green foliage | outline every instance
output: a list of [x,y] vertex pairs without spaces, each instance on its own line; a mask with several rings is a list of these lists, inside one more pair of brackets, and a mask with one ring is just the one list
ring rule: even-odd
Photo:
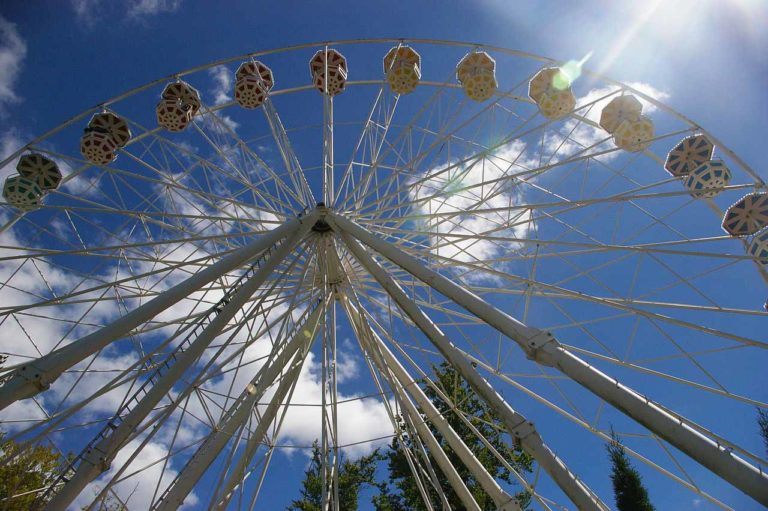
[[640,474],[632,465],[624,448],[618,440],[614,432],[612,430],[612,441],[606,446],[612,465],[611,479],[613,484],[615,500],[618,511],[655,511],[654,507],[651,503],[646,489],[643,485]]
[[[111,495],[108,495],[99,505],[96,509],[98,511],[127,511],[128,508]],[[84,506],[81,510],[85,511],[91,506]]]
[[[451,365],[444,363],[434,369],[436,377],[435,383],[467,416],[472,424],[507,461],[520,472],[531,472],[533,459],[516,445],[510,446],[508,436],[500,418],[485,408],[482,400]],[[375,500],[377,511],[415,511],[427,509],[424,503],[405,456],[401,451],[398,440],[394,439],[385,455],[389,470],[388,482],[380,485],[381,493]],[[432,402],[491,475],[498,480],[513,484],[512,475],[472,431],[429,386],[424,390]],[[436,429],[430,425],[434,434],[482,510],[495,510],[496,506]],[[441,472],[436,468],[440,485],[454,509],[463,510],[458,498]],[[531,496],[524,491],[517,496],[525,510],[528,506]],[[430,486],[431,500],[436,503],[441,501]],[[404,440],[409,448],[411,440],[404,434]],[[438,467],[433,460],[432,466]]]
[[[354,511],[358,509],[359,496],[361,488],[365,485],[376,486],[375,477],[376,464],[381,458],[380,453],[376,451],[370,455],[362,457],[355,461],[346,460],[342,457],[340,461],[338,482],[339,488],[339,508],[348,511]],[[302,485],[300,500],[294,500],[287,511],[322,511],[322,466],[320,449],[316,440],[313,444],[312,460],[309,467],[305,472],[305,478]]]
[[[15,456],[10,462],[0,465],[0,509],[12,511],[25,511],[31,509],[39,493],[34,491],[41,489],[50,475],[59,468],[62,458],[53,448],[39,445],[26,452],[19,454],[19,445],[11,440],[4,440],[4,434],[0,433],[0,456],[5,459]],[[27,492],[32,492],[25,495],[20,495]]]
[[768,455],[768,411],[761,408],[757,408],[758,416],[757,420],[761,435],[766,448],[766,452]]

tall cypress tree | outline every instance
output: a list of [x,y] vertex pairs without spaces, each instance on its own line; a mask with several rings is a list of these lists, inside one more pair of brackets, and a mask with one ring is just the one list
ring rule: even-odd
[[[532,470],[533,459],[517,445],[510,441],[500,417],[486,408],[483,401],[453,366],[445,362],[434,368],[436,385],[462,410],[473,425],[497,451],[503,454],[508,462],[520,472],[528,472]],[[423,511],[427,509],[396,437],[384,455],[388,463],[389,474],[388,481],[380,484],[380,495],[375,499],[376,511]],[[495,479],[508,484],[508,489],[514,488],[515,482],[511,474],[485,445],[439,396],[434,390],[425,383],[423,391],[480,462]],[[442,436],[432,424],[428,424],[433,433],[481,509],[485,511],[497,510],[497,506]],[[458,511],[464,510],[457,495],[453,491],[445,475],[437,468],[436,473],[440,485],[453,508]],[[524,510],[529,508],[530,495],[523,491],[515,495]],[[431,486],[426,485],[433,502],[440,502],[437,494]],[[412,440],[405,433],[402,438],[408,448],[412,446]],[[431,465],[438,467],[433,459]]]
[[763,439],[765,446],[766,452],[768,455],[768,411],[761,408],[757,408],[758,416],[757,420],[761,435]]
[[611,430],[612,441],[606,446],[612,465],[611,479],[613,484],[615,501],[618,511],[656,511],[651,503],[646,489],[643,485],[639,472],[633,467],[623,446],[618,440],[617,435]]
[[[372,454],[362,457],[355,461],[351,461],[342,457],[340,461],[338,482],[339,488],[339,508],[348,511],[354,511],[358,509],[358,504],[360,491],[364,485],[376,487],[375,476],[376,462],[382,458],[375,450]],[[322,511],[322,466],[320,449],[316,440],[313,444],[312,460],[309,467],[305,472],[305,477],[301,490],[301,498],[293,501],[287,509],[291,511]]]

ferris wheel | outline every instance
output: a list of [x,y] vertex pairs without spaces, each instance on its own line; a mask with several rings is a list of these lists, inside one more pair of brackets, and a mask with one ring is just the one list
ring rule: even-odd
[[[185,503],[207,509],[254,509],[279,479],[283,489],[290,471],[297,489],[303,469],[289,454],[319,441],[324,509],[339,509],[338,468],[342,454],[399,439],[410,468],[429,509],[448,509],[435,473],[442,473],[464,509],[480,509],[435,437],[442,438],[500,510],[521,509],[515,492],[528,492],[532,509],[608,510],[607,497],[594,490],[607,471],[596,472],[613,429],[647,475],[724,509],[739,491],[768,507],[768,460],[740,445],[764,396],[766,293],[768,254],[768,189],[760,176],[709,132],[661,102],[641,84],[621,84],[567,63],[504,48],[450,41],[379,39],[307,44],[238,56],[165,77],[101,103],[37,138],[0,164],[17,169],[4,181],[0,217],[0,350],[8,357],[0,374],[3,428],[26,449],[45,443],[73,456],[38,493],[41,509],[99,508],[111,496],[130,509],[176,509]],[[500,420],[508,443],[533,457],[534,469],[527,473],[507,464],[516,486],[497,481],[441,414],[454,414],[473,430],[466,411],[433,376],[440,363],[456,371]],[[428,393],[446,405],[438,411]]]

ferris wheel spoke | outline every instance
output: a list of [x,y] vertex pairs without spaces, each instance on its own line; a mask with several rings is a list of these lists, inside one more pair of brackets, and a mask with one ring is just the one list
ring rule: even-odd
[[[83,274],[83,279],[71,287],[69,292],[60,292],[53,298],[41,297],[40,301],[21,306],[0,307],[0,316],[4,316],[25,311],[36,308],[69,304],[88,303],[97,299],[87,296],[99,291],[112,288],[116,289],[121,288],[133,294],[138,290],[131,284],[138,280],[161,274],[166,274],[158,279],[154,285],[159,285],[171,272],[176,271],[182,272],[187,275],[194,275],[190,268],[199,267],[205,267],[215,256],[207,254],[201,257],[173,263],[158,268],[154,268],[142,273],[135,273],[123,278],[110,281],[96,278],[91,274]],[[82,289],[83,283],[92,280],[100,283]],[[222,256],[230,255],[238,249],[232,249],[218,254]],[[158,294],[145,291],[143,294],[147,296]],[[185,257],[193,257],[196,252],[192,252]],[[52,262],[46,261],[50,266],[57,267]],[[78,301],[74,298],[86,296]]]
[[[236,208],[246,208],[270,214],[276,210],[270,204],[265,207],[254,203],[239,201],[235,199],[250,189],[250,183],[239,176],[231,176],[229,172],[221,166],[209,161],[205,160],[183,148],[155,134],[161,147],[170,147],[177,151],[182,151],[183,157],[192,160],[191,164],[177,159],[176,164],[183,169],[177,174],[166,162],[158,160],[156,165],[152,165],[149,161],[130,152],[125,153],[141,167],[145,168],[158,177],[151,177],[127,170],[122,170],[111,166],[106,168],[111,173],[119,173],[125,178],[138,183],[146,183],[156,188],[155,195],[159,197],[162,190],[170,186],[174,191],[173,198],[182,198],[193,197],[204,205],[218,210],[221,204],[228,204]],[[214,178],[227,177],[243,188],[240,192],[233,191],[231,185],[222,185],[222,189],[227,189],[233,193],[226,196],[212,193],[213,187],[209,185],[205,188],[195,179],[193,172],[196,168],[207,182],[209,174],[213,173]],[[159,211],[163,211],[163,205],[155,206]],[[143,198],[143,194],[136,192],[137,197]],[[187,182],[186,187],[181,181]]]
[[[501,169],[501,176],[490,179],[484,179],[474,184],[470,184],[462,187],[452,186],[449,192],[445,190],[446,186],[438,186],[435,193],[407,201],[398,200],[397,206],[377,208],[380,215],[388,211],[407,207],[416,208],[418,204],[432,200],[445,201],[456,194],[477,189],[492,188],[498,189],[482,198],[478,198],[474,207],[479,206],[503,192],[500,186],[506,182],[513,180],[547,193],[559,199],[564,199],[537,184],[532,179],[548,171],[574,163],[590,161],[594,159],[599,161],[598,157],[616,152],[619,148],[611,148],[602,150],[597,153],[583,154],[594,148],[598,148],[602,143],[597,143],[567,155],[565,159],[531,168],[517,163],[518,159],[523,155],[525,149],[521,150],[505,170]],[[492,153],[492,149],[488,149],[464,158],[435,172],[426,173],[410,186],[428,186],[429,181],[434,183],[443,174],[453,170],[465,168],[464,173],[468,172],[475,168],[480,162],[485,162]],[[513,166],[520,166],[523,170],[514,174],[509,173]],[[631,180],[636,190],[644,189],[642,185]],[[504,143],[499,143],[495,147],[503,147]],[[678,133],[663,135],[669,137]],[[504,160],[494,155],[494,159]],[[447,198],[441,199],[444,194]],[[611,167],[605,166],[615,172]],[[514,141],[514,136],[509,138]]]
[[[427,114],[431,116],[439,102],[444,96],[448,89],[444,86],[448,84],[446,82],[437,86],[432,94],[412,117],[406,126],[401,127],[397,136],[392,142],[387,142],[386,135],[381,142],[386,144],[387,148],[376,153],[376,159],[372,162],[366,173],[361,176],[359,180],[359,184],[355,193],[349,195],[343,204],[339,205],[339,209],[345,210],[349,208],[353,207],[352,201],[354,201],[354,206],[359,206],[363,204],[370,194],[375,192],[379,185],[374,186],[373,190],[370,189],[371,185],[377,181],[377,175],[378,165],[384,162],[391,152],[397,152],[396,148],[401,144],[409,142],[412,136],[412,128],[416,123],[420,119]],[[447,123],[443,123],[443,128],[448,128]]]
[[[595,370],[573,354],[564,350],[550,333],[541,338],[542,331],[533,330],[495,309],[442,276],[423,267],[393,246],[385,243],[350,221],[333,214],[332,221],[335,226],[341,225],[345,231],[351,231],[358,238],[384,255],[448,296],[458,300],[469,310],[481,317],[514,340],[537,362],[556,367],[595,394],[622,410],[632,410],[633,418],[722,477],[752,496],[758,499],[766,487],[764,477],[755,467],[740,458],[733,457],[709,437],[691,427],[689,421],[677,415],[673,418],[669,412],[615,380]],[[359,249],[355,254],[359,259],[363,254]],[[347,245],[352,249],[357,245]],[[548,358],[542,358],[545,352]]]
[[[287,366],[289,374],[296,374],[301,367],[318,325],[322,308],[318,302],[312,313],[306,312],[306,320],[300,320],[284,342],[284,348],[279,354],[273,350],[271,360],[265,364],[224,414],[212,432],[203,442],[199,448],[156,503],[155,509],[175,509],[179,507],[211,463],[218,455],[235,431],[244,425],[254,405],[263,395],[267,388],[273,384],[281,371]],[[296,378],[289,377],[276,393],[279,403]],[[310,331],[310,335],[304,335],[305,323]],[[301,353],[294,362],[290,362],[297,353]],[[266,422],[272,421],[263,416]]]
[[[338,191],[334,199],[334,203],[339,203],[343,197],[347,197],[356,193],[356,188],[361,184],[355,182],[354,166],[358,165],[362,167],[361,163],[365,160],[364,155],[369,152],[372,161],[376,162],[388,135],[400,96],[393,92],[391,94],[383,81],[381,86],[376,94],[367,118],[363,124],[356,144],[351,154],[349,163],[342,175]],[[360,158],[356,160],[358,153]]]
[[[418,374],[421,381],[425,382],[462,422],[483,444],[491,453],[518,481],[545,509],[549,509],[536,492],[535,487],[530,485],[528,481],[521,475],[520,471],[511,465],[507,460],[485,437],[469,419],[466,414],[456,403],[452,402],[447,389],[441,389],[424,371],[419,364],[415,362],[395,339],[389,334],[388,330],[384,328],[375,321],[377,320],[366,313],[361,307],[360,309],[377,328],[409,363],[409,366],[413,368]],[[411,381],[408,388],[417,382]],[[497,506],[501,507],[501,503],[497,503]],[[511,499],[507,499],[501,502],[506,502]],[[490,491],[486,490],[491,495]]]
[[[249,437],[245,447],[236,464],[229,470],[230,476],[220,488],[221,499],[217,504],[217,508],[224,509],[231,499],[236,488],[245,479],[247,467],[267,433],[268,428],[275,418],[279,410],[279,405],[294,389],[308,349],[303,349],[301,354],[299,354],[293,364],[286,369],[286,374],[282,377],[272,400],[259,419],[258,424]],[[166,501],[161,501],[160,510]]]
[[358,339],[365,351],[372,354],[372,360],[378,367],[378,372],[390,380],[390,386],[399,391],[400,401],[408,406],[410,402],[405,395],[406,389],[413,398],[421,412],[417,412],[415,407],[410,405],[410,414],[416,413],[425,414],[427,419],[434,425],[453,451],[458,454],[461,461],[492,499],[498,509],[519,509],[519,505],[509,494],[504,491],[481,464],[470,450],[424,393],[415,383],[413,379],[384,344],[380,337],[372,330],[370,325],[360,312],[362,309],[344,301],[353,323],[358,323]]
[[[609,362],[609,363],[665,379],[701,390],[739,401],[762,408],[768,408],[768,403],[730,392],[726,390],[701,384],[691,380],[682,378],[635,363],[604,355],[572,345],[563,345],[568,349],[574,352],[593,358]],[[682,357],[695,356],[688,352],[679,354]]]
[[[174,354],[166,360],[167,371],[164,375],[159,367],[124,406],[114,419],[115,425],[105,430],[91,442],[84,452],[73,460],[59,477],[65,483],[63,487],[53,495],[47,506],[50,510],[65,507],[73,501],[86,485],[96,478],[103,469],[102,464],[96,463],[91,458],[91,449],[101,452],[104,459],[111,460],[131,436],[136,436],[135,426],[141,423],[169,390],[185,370],[199,358],[203,351],[237,313],[247,300],[264,282],[270,273],[289,252],[293,251],[296,243],[308,230],[310,226],[305,226],[289,234],[289,238],[279,246],[269,258],[257,263],[252,274],[244,273],[241,285],[233,288],[214,309],[215,313],[205,322],[200,322],[176,349],[178,355]],[[198,327],[202,328],[198,334]]]
[[[605,509],[605,505],[582,483],[574,475],[565,465],[543,442],[539,435],[526,419],[516,412],[494,392],[488,384],[470,365],[445,336],[407,296],[397,284],[387,278],[382,269],[362,248],[358,241],[350,239],[344,232],[340,233],[346,245],[395,300],[398,304],[430,339],[441,352],[460,372],[496,413],[500,415],[510,434],[521,439],[526,449],[531,453],[574,503],[585,509]],[[339,223],[339,217],[334,215],[333,224]],[[524,431],[520,429],[524,425]]]
[[[146,321],[167,307],[221,274],[239,265],[250,257],[265,250],[295,231],[303,232],[310,228],[306,223],[313,221],[314,216],[311,212],[304,220],[293,220],[263,236],[251,244],[236,251],[209,267],[163,293],[154,300],[150,301],[112,323],[108,327],[80,339],[67,346],[17,370],[11,380],[6,381],[0,389],[0,404],[4,407],[17,400],[37,393],[45,388],[63,371],[89,355],[99,350],[133,327]],[[25,374],[34,371],[35,376],[30,380]]]
[[[594,253],[611,252],[653,253],[661,255],[674,255],[690,257],[700,257],[722,259],[726,261],[747,261],[753,259],[749,256],[736,254],[728,252],[720,252],[696,250],[679,250],[671,248],[664,248],[684,244],[693,244],[715,242],[732,242],[731,238],[727,236],[693,239],[682,242],[674,240],[670,241],[628,245],[606,244],[584,242],[567,241],[555,239],[527,238],[479,233],[474,235],[454,232],[440,233],[441,238],[461,240],[485,239],[502,244],[511,244],[536,245],[552,247],[551,252],[542,252],[536,257],[543,258],[577,256]],[[423,255],[425,250],[431,250],[434,246],[410,246],[406,245],[405,235],[412,234],[414,239],[425,236],[434,236],[433,231],[421,230],[410,230],[385,227],[376,227],[379,232],[393,236],[390,241],[398,245],[403,250],[408,251],[415,255]],[[530,258],[525,254],[517,254],[509,256],[496,258],[488,260],[502,262]],[[560,250],[560,247],[578,249],[582,250]],[[440,263],[434,263],[437,267]]]
[[[178,245],[203,241],[215,241],[242,237],[243,233],[221,233],[223,234],[203,235],[172,239],[167,238],[141,242],[130,242],[124,241],[120,243],[67,250],[33,247],[0,246],[5,251],[24,252],[17,255],[8,255],[0,256],[0,263],[8,261],[34,259],[41,260],[46,257],[81,255],[103,258],[113,258],[145,262],[165,263],[169,266],[178,265],[181,261],[170,260],[166,257],[160,257],[142,252],[135,256],[129,256],[125,254],[108,254],[112,252],[129,251],[135,248],[154,248],[166,245]],[[205,265],[201,262],[183,261],[186,265]],[[205,256],[206,259],[221,256],[222,252]],[[267,231],[257,231],[253,234],[262,234]],[[229,251],[237,248],[228,248]]]
[[[442,175],[463,167],[471,167],[477,162],[514,141],[519,140],[533,133],[541,132],[551,126],[552,121],[547,121],[521,132],[529,123],[539,116],[535,113],[513,129],[511,133],[505,136],[502,141],[487,147],[480,147],[479,151],[474,152],[470,156],[462,158],[455,163],[447,165],[442,168],[432,168],[413,183],[412,186],[421,186],[428,180],[439,179]],[[599,146],[601,144],[593,144],[592,146],[586,147],[568,156],[566,160],[539,166],[528,171],[535,175],[547,170],[564,165],[573,161],[578,161],[616,152],[615,147],[584,156],[583,153]],[[420,163],[424,156],[433,150],[436,145],[443,141],[439,139],[402,167],[411,168]],[[380,210],[383,201],[390,199],[389,194],[374,201],[369,201],[369,207],[375,207]],[[509,178],[505,176],[482,184],[486,186],[496,186]],[[394,173],[385,184],[391,184],[400,174]],[[475,117],[487,112],[491,105],[481,110]],[[580,107],[581,108],[589,108],[594,102]],[[448,133],[449,137],[454,133]],[[409,205],[408,201],[404,205]]]
[[[741,260],[749,260],[749,257],[725,253],[682,251],[643,246],[607,246],[598,244],[594,250],[582,250],[545,253],[539,253],[537,257],[555,257],[562,260],[567,264],[572,264],[567,258],[589,253],[618,251],[625,253],[617,258],[597,266],[590,270],[582,270],[560,281],[554,283],[555,286],[561,286],[567,282],[578,278],[589,272],[599,269],[609,264],[614,264],[630,256],[635,252],[651,255],[656,262],[676,277],[675,281],[662,289],[649,291],[645,295],[652,295],[681,283],[692,287],[692,280],[726,268]],[[546,246],[589,246],[593,244],[554,241],[537,239],[529,240],[514,237],[496,236],[490,236],[486,234],[468,234],[446,233],[439,236],[447,241],[442,244],[432,244],[430,252],[440,255],[440,248],[457,246],[459,250],[467,255],[468,259],[477,263],[484,262],[487,266],[528,257],[524,255],[490,258],[480,260],[466,252],[467,243],[476,243],[483,240],[494,244],[498,243],[501,248],[506,244],[525,243]],[[660,254],[686,255],[725,259],[725,263],[705,271],[698,275],[686,278],[655,256]],[[705,297],[714,308],[721,309],[728,309]],[[641,302],[642,294],[625,302]],[[707,309],[704,307],[691,304],[691,308]],[[425,231],[424,234],[435,236],[433,233]],[[387,232],[392,229],[382,228]],[[760,313],[754,311],[744,313]]]
[[[626,202],[630,201],[653,200],[672,197],[685,197],[691,195],[686,191],[663,191],[645,194],[637,194],[637,192],[669,184],[673,180],[664,180],[649,185],[645,185],[610,196],[588,199],[571,199],[563,198],[555,201],[541,202],[527,202],[523,204],[512,204],[501,207],[480,208],[487,200],[479,200],[471,205],[467,210],[460,210],[449,205],[448,199],[441,199],[440,204],[445,206],[443,211],[419,212],[415,211],[403,216],[387,216],[377,217],[372,215],[354,216],[355,220],[362,224],[375,226],[393,223],[401,224],[410,220],[428,220],[434,217],[445,217],[449,218],[464,215],[488,216],[505,214],[510,212],[554,208],[558,214],[567,213],[579,208]],[[753,184],[736,184],[717,189],[721,191],[739,190],[753,188]]]
[[[580,419],[548,400],[544,398],[538,393],[529,389],[511,378],[490,368],[486,367],[486,369],[492,372],[496,377],[532,398],[543,404],[568,420],[580,426],[587,431],[595,435],[605,442],[609,442],[612,438],[609,433],[595,428],[590,424]],[[726,510],[733,511],[731,508],[702,490],[700,486],[692,484],[679,476],[662,467],[640,453],[627,446],[624,446],[628,454],[645,464],[653,468],[662,474],[697,494],[700,495],[719,507]],[[483,365],[481,361],[473,360],[479,365]],[[474,359],[468,355],[469,360]]]
[[524,285],[532,285],[544,290],[550,291],[564,297],[596,303],[620,310],[627,311],[633,314],[657,320],[666,323],[683,327],[687,329],[697,330],[714,336],[735,341],[744,345],[762,348],[768,348],[768,344],[759,340],[732,333],[664,315],[626,304],[619,300],[607,299],[589,294],[555,286],[539,281],[532,281],[525,278],[484,266],[480,266],[472,262],[453,259],[437,255],[432,255],[436,259],[443,260],[447,265],[460,266],[481,271],[504,280]]
[[[203,205],[210,207],[217,211],[223,211],[221,204],[229,205],[231,207],[260,211],[262,213],[273,214],[287,217],[283,209],[279,209],[268,200],[262,197],[260,199],[265,205],[252,204],[236,199],[236,195],[228,197],[219,195],[205,189],[191,178],[188,170],[178,177],[151,166],[145,161],[128,153],[134,161],[158,176],[157,178],[140,175],[110,167],[110,172],[123,174],[127,176],[150,184],[157,187],[158,194],[163,190],[173,192],[172,199],[184,200],[188,201],[192,198],[202,201]],[[208,163],[200,171],[204,173],[208,168],[220,172],[222,168]],[[182,184],[181,180],[190,181],[189,184]],[[200,208],[195,203],[193,207]],[[172,205],[175,200],[171,200]]]
[[[505,94],[501,94],[478,111],[453,129],[449,130],[451,121],[457,117],[466,104],[466,99],[462,100],[453,112],[443,122],[438,124],[437,132],[434,133],[436,140],[424,148],[424,137],[415,155],[401,165],[400,169],[416,168],[436,147],[449,141],[464,128],[479,120],[490,112],[494,112]],[[401,171],[397,170],[381,183],[377,183],[373,190],[368,190],[368,186],[362,187],[362,194],[358,196],[357,203],[361,204],[375,192],[378,197],[379,191],[382,187],[391,188],[393,183],[401,177]],[[431,99],[426,103],[422,110],[426,110],[427,106],[432,106],[433,99],[439,99],[445,90],[450,89],[448,81],[439,84],[438,89]],[[509,137],[507,141],[514,139],[515,134],[535,118],[535,114],[526,119],[513,130],[513,134]],[[373,202],[368,201],[370,206],[379,206],[383,199],[379,198]],[[514,91],[528,81],[524,80],[512,87],[509,91]],[[420,111],[411,121],[411,125],[424,113]],[[480,145],[481,153],[489,149]],[[400,133],[410,133],[409,129],[403,129]],[[500,147],[504,144],[499,144],[495,147]],[[533,130],[543,127],[539,126]],[[548,121],[543,126],[548,125]]]
[[[221,201],[230,201],[250,192],[252,198],[245,198],[241,202],[247,204],[252,208],[265,214],[270,213],[280,216],[286,216],[282,212],[275,210],[273,206],[258,206],[258,201],[265,202],[264,193],[270,201],[276,200],[271,194],[264,190],[274,179],[268,172],[257,181],[252,181],[248,175],[244,177],[241,175],[231,176],[230,172],[219,163],[205,159],[187,148],[163,138],[158,138],[163,142],[163,147],[168,146],[174,150],[173,155],[178,165],[185,169],[176,181],[183,180],[187,175],[191,178],[193,170],[199,167],[202,171],[209,169],[215,172],[214,176],[220,183],[222,178],[231,179],[243,188],[239,190],[231,190],[232,186],[221,186],[230,193],[225,196],[220,196]],[[246,156],[254,159],[255,165],[260,168],[266,165],[254,152],[244,150],[244,161]],[[194,161],[191,165],[180,160],[176,153],[180,153],[182,157]],[[249,163],[246,160],[242,166],[249,167]],[[172,169],[167,167],[168,174],[173,174]],[[240,148],[245,147],[244,143],[238,142]],[[209,185],[208,190],[213,189]],[[240,206],[240,202],[234,205]]]
[[[213,140],[196,121],[192,123],[196,130],[213,149],[226,165],[240,175],[240,181],[248,187],[253,194],[263,202],[265,209],[275,211],[281,211],[285,213],[296,213],[302,206],[297,209],[297,205],[301,205],[301,200],[286,182],[276,174],[272,168],[268,165],[243,141],[237,135],[227,123],[217,116],[214,110],[206,109],[206,117],[214,120],[208,122],[213,125],[213,132],[223,137],[228,136],[234,141],[234,145],[243,155],[253,159],[259,167],[267,173],[275,187],[275,194],[269,194],[264,186],[257,188],[251,185],[243,169],[232,161],[232,157],[236,156],[240,153],[234,153]],[[286,200],[295,200],[295,204],[291,205]]]
[[293,149],[289,137],[273,103],[271,98],[267,96],[262,106],[264,114],[267,119],[274,140],[277,146],[292,185],[297,190],[301,190],[301,197],[300,204],[307,206],[314,204],[315,200],[299,160]]

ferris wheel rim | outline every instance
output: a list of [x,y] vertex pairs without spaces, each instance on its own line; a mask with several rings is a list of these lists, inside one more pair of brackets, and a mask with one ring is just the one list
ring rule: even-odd
[[[484,49],[535,60],[554,65],[564,62],[550,57],[501,46],[457,40],[420,38],[361,38],[359,39],[347,39],[316,41],[250,52],[196,66],[147,82],[99,103],[78,113],[25,144],[0,162],[0,168],[4,167],[30,147],[49,137],[65,127],[107,107],[114,103],[155,86],[201,71],[217,66],[268,55],[323,46],[392,43],[403,44],[407,43],[451,46]],[[700,124],[657,99],[625,83],[613,79],[584,67],[582,73],[619,87],[666,111],[697,130],[705,134],[735,161],[763,187],[767,185],[754,169],[710,132],[705,130]],[[272,94],[288,93],[277,90]],[[379,81],[370,81],[369,83],[382,83]],[[300,86],[297,90],[305,88]]]
[[[129,91],[82,113],[24,146],[16,155],[21,154],[25,148],[33,146],[53,133],[99,109],[170,79],[205,70],[215,66],[233,62],[240,59],[276,53],[326,45],[334,45],[357,44],[362,42],[375,43],[395,42],[399,43],[410,42],[416,44],[438,44],[454,46],[473,47],[488,49],[494,51],[500,51],[499,47],[447,41],[409,39],[373,39],[371,40],[351,40],[331,42],[311,43],[288,47],[251,53],[218,61],[181,72],[166,78],[162,78]],[[601,78],[607,83],[613,83],[622,87],[622,89],[632,91],[663,109],[664,104],[653,99],[618,82],[612,82],[605,78]],[[358,86],[367,85],[382,86],[384,82],[380,80],[360,80],[347,82],[351,85]],[[275,96],[308,90],[312,85],[273,91]],[[516,55],[531,58],[550,63],[557,63],[553,60],[542,57],[537,57],[512,50],[508,50]],[[693,130],[702,131],[700,127],[694,124],[684,116],[679,118]],[[431,84],[425,81],[423,85],[432,85],[450,88],[450,84],[435,82]],[[232,106],[232,101],[212,108],[215,111]],[[749,168],[733,158],[747,174],[752,175]],[[757,188],[763,187],[764,183],[760,182],[752,185]],[[678,116],[676,111],[670,109],[668,113]],[[151,130],[138,136],[147,135],[157,130]],[[12,160],[15,154],[4,161],[4,164]],[[495,96],[504,97],[504,93],[498,92]],[[722,144],[718,144],[719,148],[726,149]],[[516,96],[511,99],[525,99]],[[593,122],[586,119],[582,121]]]

